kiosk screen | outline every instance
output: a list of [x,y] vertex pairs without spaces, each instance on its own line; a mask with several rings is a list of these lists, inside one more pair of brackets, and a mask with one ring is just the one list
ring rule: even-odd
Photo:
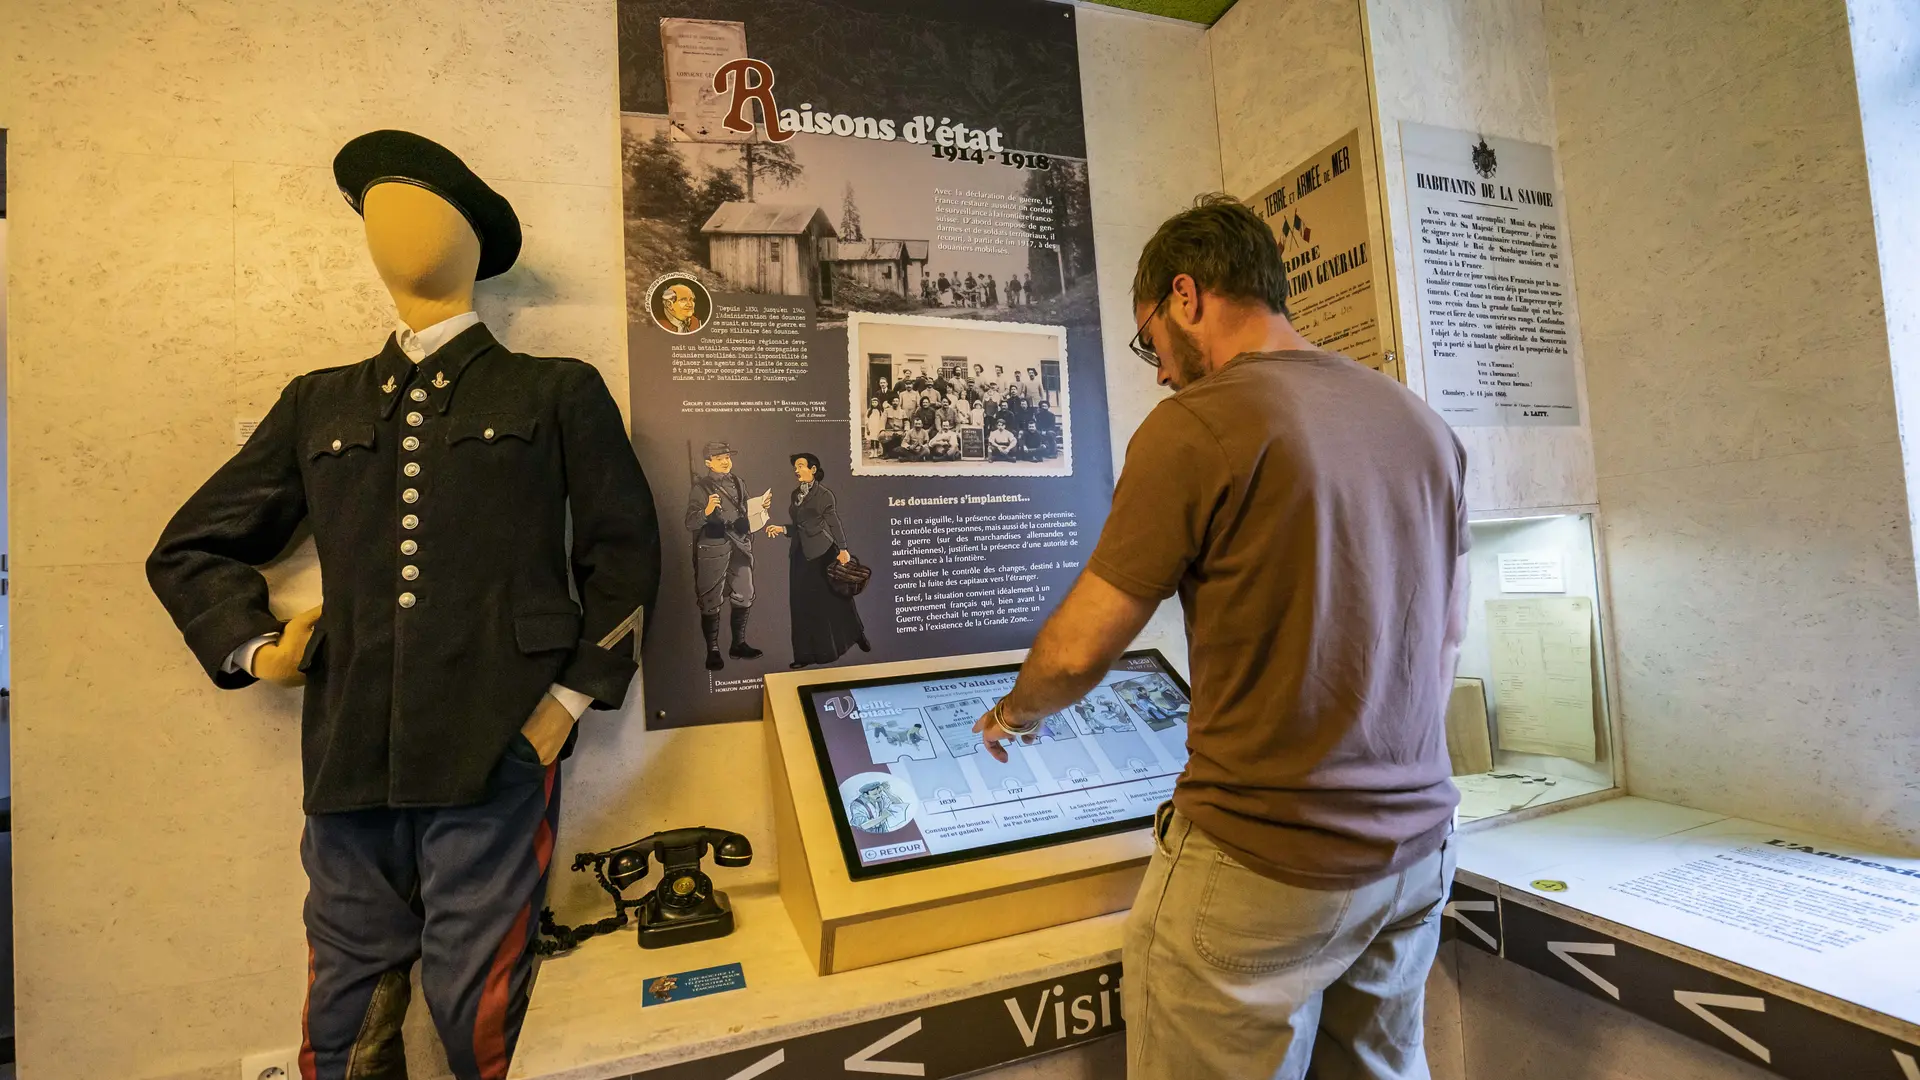
[[1018,666],[962,670],[931,675],[806,686],[800,692],[850,875],[855,879],[1042,846],[1148,825],[1158,804],[1168,798],[1187,758],[1188,687],[1156,649],[1127,653],[1084,700],[1046,719],[1031,746],[1016,739],[1007,744],[1008,763],[995,761],[972,730],[976,721],[1014,685]]

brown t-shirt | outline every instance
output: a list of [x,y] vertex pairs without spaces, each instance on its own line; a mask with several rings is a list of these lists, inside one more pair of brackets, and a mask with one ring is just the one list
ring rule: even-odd
[[1444,741],[1444,713],[1453,678],[1442,651],[1457,560],[1469,547],[1463,490],[1464,451],[1441,417],[1399,383],[1330,352],[1245,354],[1155,407],[1132,438],[1109,518],[1088,568],[1129,594],[1159,601],[1179,591],[1186,616],[1193,687],[1188,764],[1175,789],[1174,804],[1246,867],[1284,882],[1312,888],[1347,888],[1397,872],[1441,846],[1457,802]]

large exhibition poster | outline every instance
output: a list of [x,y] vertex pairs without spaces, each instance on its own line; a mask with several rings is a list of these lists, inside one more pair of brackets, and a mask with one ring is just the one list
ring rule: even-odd
[[650,615],[644,668],[650,725],[666,727],[757,718],[762,675],[791,667],[894,660],[1024,647],[1084,562],[1107,512],[1112,483],[1074,9],[1037,0],[621,0],[619,7],[625,244],[634,443],[660,504],[665,556],[661,598]]

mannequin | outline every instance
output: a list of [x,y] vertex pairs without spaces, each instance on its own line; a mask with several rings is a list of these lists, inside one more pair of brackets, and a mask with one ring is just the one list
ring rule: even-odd
[[[391,182],[370,187],[365,196],[364,223],[368,247],[375,267],[391,295],[401,321],[416,333],[472,310],[481,243],[466,219],[450,202],[415,184]],[[283,686],[302,686],[306,679],[298,667],[323,608],[315,607],[294,617],[277,640],[264,642],[254,654],[253,675]],[[572,731],[576,717],[549,694],[521,730],[546,761],[551,761]]]
[[[304,1080],[405,1080],[401,1028],[415,959],[449,1063],[459,1080],[504,1080],[531,984],[530,949],[559,814],[560,768],[584,710],[618,708],[638,667],[632,658],[644,612],[658,591],[659,547],[654,504],[613,401],[595,370],[579,361],[514,354],[497,343],[472,309],[475,281],[506,271],[518,255],[521,231],[511,208],[448,150],[411,133],[381,131],[352,140],[335,159],[336,180],[365,223],[368,251],[404,325],[373,358],[296,377],[244,447],[188,500],[167,527],[148,563],[149,580],[215,685],[235,690],[258,680],[304,688],[302,748],[307,823],[301,839],[310,963],[301,1060]],[[311,523],[322,570],[323,604],[280,624],[257,567],[276,556],[303,521]]]

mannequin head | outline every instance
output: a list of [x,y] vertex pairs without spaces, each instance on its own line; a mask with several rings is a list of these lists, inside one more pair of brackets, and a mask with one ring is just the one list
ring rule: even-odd
[[481,254],[480,241],[469,221],[451,203],[423,187],[403,182],[378,183],[364,194],[363,215],[368,246],[376,268],[394,300],[400,316],[415,332],[473,309],[473,292]]

